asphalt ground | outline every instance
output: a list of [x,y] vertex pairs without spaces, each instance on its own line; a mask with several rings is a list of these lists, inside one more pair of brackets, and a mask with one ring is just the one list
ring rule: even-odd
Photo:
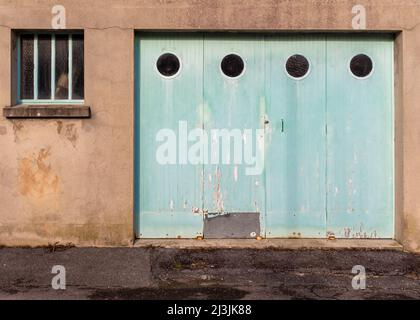
[[[214,300],[237,300],[344,299],[420,299],[420,255],[393,250],[295,250],[255,249],[176,249],[154,248],[84,248],[51,247],[35,249],[0,248],[0,299],[55,299],[136,300],[170,300],[174,299],[197,300],[209,299]],[[360,272],[351,273],[354,266],[362,266],[365,271],[366,288],[360,287],[360,280],[358,290],[353,287],[355,276],[360,276]]]

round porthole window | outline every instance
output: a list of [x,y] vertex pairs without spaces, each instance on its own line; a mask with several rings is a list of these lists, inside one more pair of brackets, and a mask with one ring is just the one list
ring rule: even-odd
[[364,54],[360,54],[353,57],[350,63],[350,69],[353,75],[359,78],[363,78],[367,77],[372,73],[373,69],[373,63],[372,59],[368,56]]
[[287,62],[286,63],[286,70],[287,72],[292,78],[299,79],[303,78],[308,74],[310,65],[308,60],[303,55],[295,54],[288,58]]
[[167,77],[174,77],[179,72],[181,65],[180,61],[176,55],[171,53],[165,53],[160,56],[157,61],[156,66],[158,71],[162,76]]
[[228,77],[233,78],[239,77],[243,73],[245,68],[245,64],[243,60],[239,55],[235,54],[230,54],[226,56],[222,59],[221,65],[221,69],[224,75]]

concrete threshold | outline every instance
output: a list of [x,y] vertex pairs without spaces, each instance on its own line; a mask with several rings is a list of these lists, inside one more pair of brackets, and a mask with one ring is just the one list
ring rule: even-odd
[[261,240],[245,239],[207,239],[203,240],[187,239],[138,239],[134,244],[135,247],[140,247],[182,249],[265,249],[288,250],[378,250],[393,250],[402,251],[404,247],[395,240],[361,239],[339,239],[335,240],[319,239],[265,239]]

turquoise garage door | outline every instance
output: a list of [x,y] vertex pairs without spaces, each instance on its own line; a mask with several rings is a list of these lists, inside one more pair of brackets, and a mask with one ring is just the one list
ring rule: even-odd
[[135,217],[136,235],[141,238],[253,238],[257,237],[280,238],[325,238],[333,235],[338,238],[394,238],[393,100],[393,37],[386,35],[299,35],[139,34],[136,38],[136,74]]

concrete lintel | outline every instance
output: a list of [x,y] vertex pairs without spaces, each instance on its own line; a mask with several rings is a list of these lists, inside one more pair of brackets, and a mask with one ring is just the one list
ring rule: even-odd
[[343,239],[337,240],[315,239],[265,239],[260,241],[251,239],[207,240],[181,239],[138,239],[133,246],[137,247],[169,248],[180,249],[267,249],[290,250],[311,250],[315,249],[326,250],[330,249],[341,250],[353,249],[366,250],[395,250],[402,251],[404,247],[395,240],[359,239]]

